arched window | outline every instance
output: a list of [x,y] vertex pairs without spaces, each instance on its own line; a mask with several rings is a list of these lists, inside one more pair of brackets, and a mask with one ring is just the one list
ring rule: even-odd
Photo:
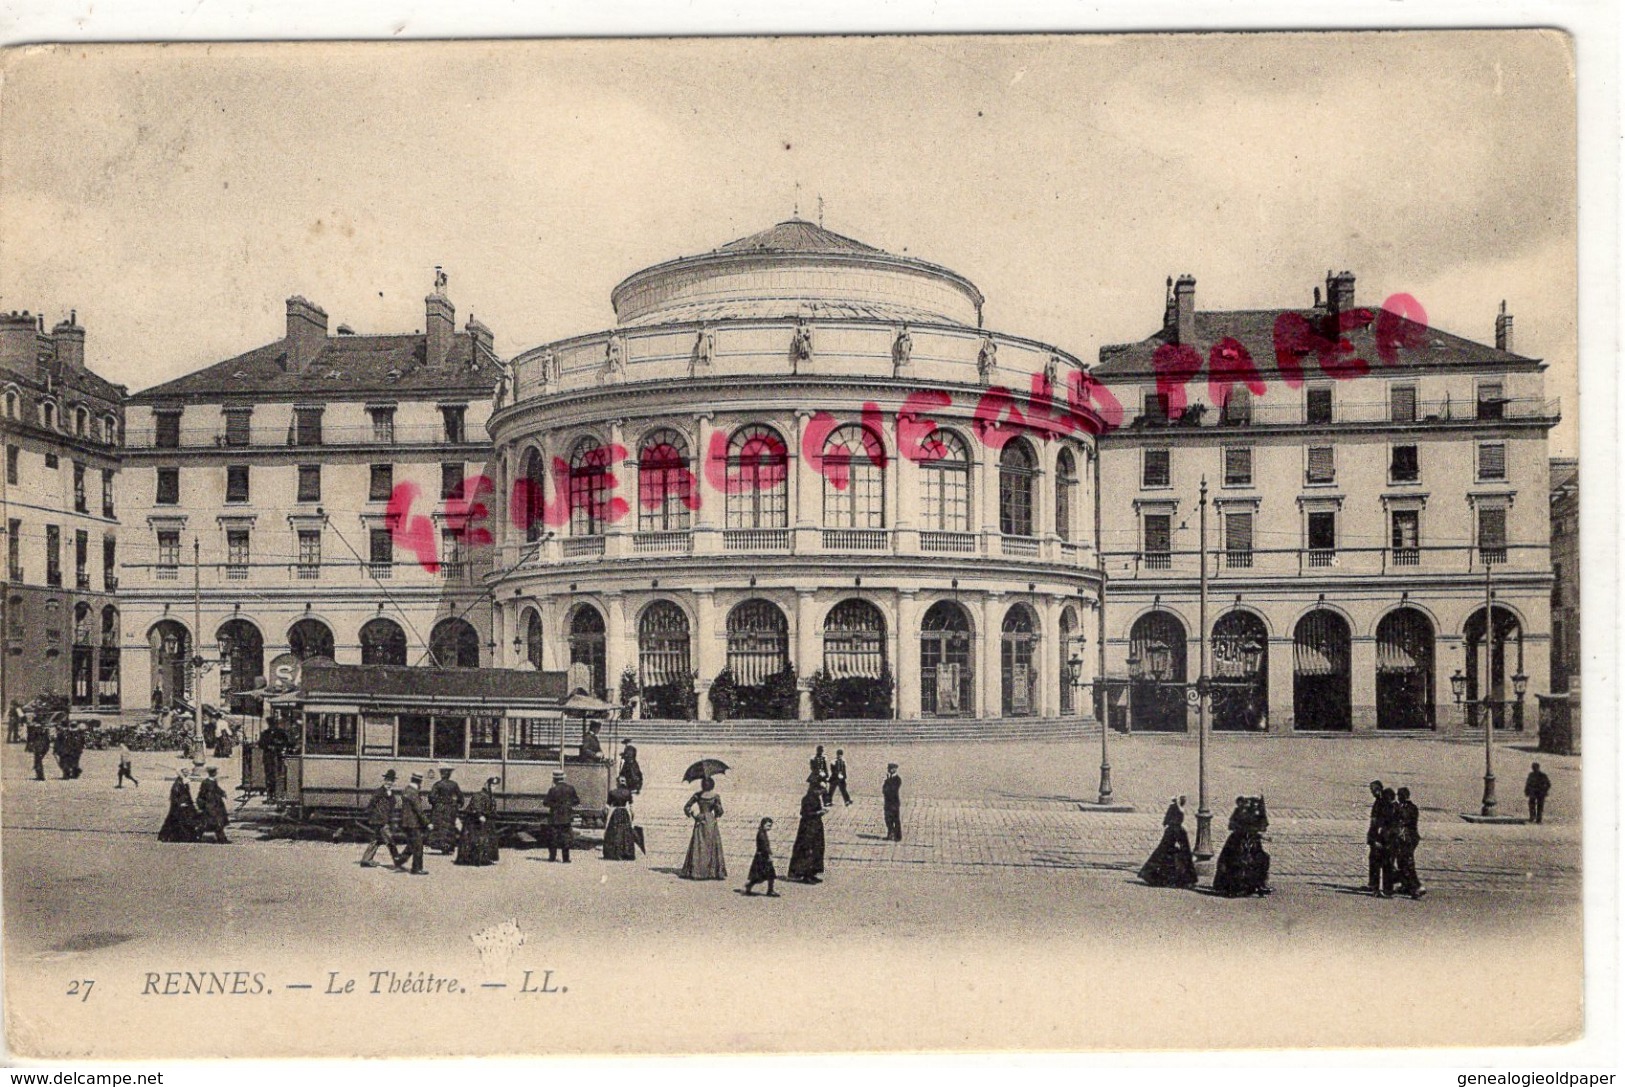
[[407,664],[407,641],[405,633],[399,624],[388,618],[379,617],[368,621],[359,631],[363,665],[388,665],[403,666]]
[[4,395],[4,410],[7,418],[16,419],[19,414],[20,396],[14,388],[6,388]]
[[462,618],[449,617],[436,624],[431,633],[431,653],[437,665],[442,668],[478,668],[480,664],[480,648],[478,635],[473,626]]
[[591,605],[581,604],[572,612],[569,623],[570,669],[569,687],[585,687],[589,693],[603,699],[608,696],[605,644],[605,625],[602,615]]
[[660,600],[652,603],[644,610],[639,622],[639,684],[645,688],[689,681],[690,676],[690,629],[687,617],[680,607],[669,601]]
[[575,536],[597,536],[603,533],[613,495],[614,478],[610,470],[611,452],[590,436],[577,442],[572,452],[569,467],[569,491],[571,534]]
[[1007,716],[1029,716],[1037,713],[1037,673],[1035,649],[1039,640],[1036,620],[1030,608],[1022,604],[1011,606],[1003,621],[1001,635],[1001,671],[1003,714]]
[[921,443],[924,457],[920,464],[924,526],[926,530],[950,532],[970,532],[970,459],[966,442],[954,432],[940,429],[933,432]]
[[1349,731],[1351,727],[1351,638],[1348,623],[1336,612],[1322,608],[1310,612],[1298,622],[1294,634],[1294,728],[1300,730],[1327,731]]
[[964,609],[957,602],[942,600],[933,605],[922,619],[920,636],[921,654],[921,713],[929,717],[967,716],[975,713],[971,631],[970,621]]
[[729,441],[726,468],[726,506],[727,528],[734,529],[781,528],[787,527],[788,448],[781,435],[766,425],[754,424],[736,430]]
[[878,678],[886,671],[886,624],[880,610],[870,602],[858,599],[850,599],[838,603],[828,614],[824,623],[824,669],[831,676],[837,678],[851,676]]
[[689,448],[685,438],[675,430],[664,428],[652,433],[645,438],[639,453],[639,498],[638,527],[640,532],[683,531],[690,528],[691,511],[698,505],[694,476],[691,470]]
[[40,404],[40,415],[43,426],[47,429],[56,429],[56,405],[47,399]]
[[1464,629],[1465,677],[1468,727],[1482,727],[1486,709],[1495,728],[1504,728],[1519,721],[1508,719],[1507,706],[1516,702],[1512,681],[1514,676],[1524,672],[1523,633],[1520,622],[1511,611],[1498,605],[1493,610],[1494,620],[1489,641],[1490,665],[1487,684],[1483,683],[1486,627],[1484,610],[1481,606],[1468,619]]
[[154,708],[173,707],[187,698],[188,661],[192,651],[190,632],[176,620],[161,620],[150,629],[148,637],[149,641]]
[[1075,459],[1071,450],[1062,448],[1057,455],[1055,490],[1055,532],[1060,539],[1069,541],[1074,538],[1072,522],[1078,479]]
[[884,469],[886,454],[881,439],[862,425],[848,425],[836,429],[826,441],[823,452],[824,497],[824,526],[832,528],[881,528],[885,526]]
[[1062,609],[1059,622],[1058,667],[1057,673],[1060,685],[1060,711],[1063,717],[1077,713],[1075,693],[1070,666],[1070,658],[1076,654],[1081,656],[1082,645],[1078,635],[1078,622],[1075,610],[1069,605]]
[[1435,725],[1434,648],[1435,637],[1432,621],[1418,609],[1406,607],[1398,609],[1384,616],[1377,626],[1377,725],[1379,729],[1430,729]]
[[515,512],[524,526],[526,542],[534,542],[540,539],[544,530],[542,514],[545,499],[544,480],[546,469],[542,454],[534,447],[526,449],[522,459],[520,475],[524,482],[521,488],[520,509]]
[[88,707],[93,704],[94,678],[93,612],[88,604],[81,602],[74,606],[73,619],[73,642],[71,656],[71,701],[75,707]]
[[543,625],[539,612],[527,609],[524,620],[524,640],[526,659],[532,669],[540,672],[543,668]]
[[1031,446],[1023,439],[1017,438],[1006,443],[1000,454],[999,486],[1000,504],[1000,530],[1004,535],[1023,536],[1034,536],[1034,491],[1037,474],[1037,461]]
[[263,710],[259,698],[240,693],[256,689],[265,672],[264,649],[263,638],[258,628],[246,620],[238,618],[229,620],[218,628],[216,638],[223,666],[221,676],[222,689],[230,712],[259,715]]
[[315,619],[307,618],[299,621],[287,632],[290,650],[301,662],[320,657],[331,661],[334,657],[334,637],[330,629],[322,622]]
[[118,709],[121,703],[120,668],[120,628],[117,608],[109,604],[101,610],[101,645],[97,678],[97,706],[102,709]]
[[74,432],[78,437],[89,437],[89,412],[85,407],[81,406],[75,408],[74,423]]
[[1140,731],[1184,731],[1188,728],[1185,689],[1187,673],[1187,636],[1185,626],[1177,616],[1165,610],[1154,610],[1139,617],[1131,627],[1128,666],[1131,681],[1130,698],[1131,728]]
[[788,624],[783,612],[768,600],[752,599],[737,605],[729,614],[727,620],[727,667],[732,673],[736,683],[742,686],[758,686],[789,667],[788,646]]
[[1213,624],[1211,639],[1211,675],[1220,682],[1212,696],[1211,727],[1217,731],[1258,731],[1266,728],[1268,709],[1268,635],[1262,620],[1255,614],[1242,610],[1231,610]]
[[81,602],[75,605],[74,610],[73,641],[76,646],[89,646],[93,644],[93,638],[92,609],[87,603]]
[[120,645],[119,632],[119,618],[117,608],[111,605],[107,605],[102,609],[101,622],[101,645],[105,648],[116,648]]
[[116,445],[118,437],[117,428],[117,420],[115,415],[109,414],[102,418],[102,439],[105,444]]

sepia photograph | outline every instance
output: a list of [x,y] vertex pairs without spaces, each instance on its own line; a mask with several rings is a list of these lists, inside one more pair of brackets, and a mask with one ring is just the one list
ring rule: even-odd
[[5,451],[0,868],[5,1049],[17,1061],[1562,1046],[1586,1034],[1586,836],[1616,831],[1583,819],[1581,635],[1580,218],[1575,39],[1556,29],[18,45],[0,56],[0,394]]

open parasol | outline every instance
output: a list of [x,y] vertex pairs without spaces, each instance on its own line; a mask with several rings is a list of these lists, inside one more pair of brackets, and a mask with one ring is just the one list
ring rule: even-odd
[[696,781],[726,773],[729,768],[726,763],[714,758],[703,758],[690,766],[685,773],[682,780],[686,783]]

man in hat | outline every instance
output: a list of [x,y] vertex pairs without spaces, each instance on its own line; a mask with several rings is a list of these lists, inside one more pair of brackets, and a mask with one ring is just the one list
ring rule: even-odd
[[824,749],[823,745],[817,745],[815,754],[809,761],[810,770],[809,781],[816,779],[821,789],[827,796],[830,777],[830,771],[828,761],[824,754]]
[[556,861],[558,852],[562,850],[564,863],[571,863],[572,826],[574,807],[581,802],[578,793],[565,779],[565,772],[556,769],[553,773],[553,784],[545,797],[545,803],[548,809],[546,832],[549,861]]
[[630,738],[622,740],[622,744],[620,777],[625,779],[627,788],[634,794],[640,794],[643,783],[643,775],[638,760],[638,753]]
[[295,745],[278,719],[273,717],[261,734],[259,744],[264,759],[264,771],[267,799],[276,800],[281,798],[285,784],[285,755]]
[[601,726],[599,722],[593,720],[587,727],[584,733],[580,747],[580,752],[583,759],[599,762],[604,759],[600,740],[598,736]]
[[1541,770],[1540,763],[1532,763],[1532,769],[1527,777],[1524,791],[1528,802],[1529,819],[1530,823],[1539,824],[1543,822],[1544,805],[1551,788],[1550,778]]
[[1393,880],[1392,859],[1384,836],[1392,821],[1394,802],[1393,796],[1385,796],[1384,784],[1379,780],[1373,780],[1369,787],[1373,800],[1369,818],[1367,835],[1368,851],[1368,893],[1379,896],[1390,890]]
[[429,789],[429,803],[432,828],[428,844],[443,854],[449,854],[456,848],[458,840],[456,820],[463,801],[463,794],[459,784],[452,779],[453,767],[441,766],[438,770],[440,777]]
[[372,836],[372,840],[363,855],[361,862],[362,867],[376,867],[374,859],[380,846],[386,846],[397,869],[402,868],[404,861],[396,846],[391,829],[391,822],[394,806],[394,789],[397,776],[395,770],[390,769],[383,774],[381,783],[373,793],[367,809],[365,825]]
[[226,834],[228,819],[226,795],[217,779],[218,767],[208,766],[206,772],[206,778],[199,786],[197,794],[197,805],[200,817],[200,835],[213,833],[218,844],[229,844]]
[[830,777],[826,794],[826,804],[832,804],[835,793],[838,789],[846,805],[851,807],[852,801],[847,788],[847,769],[844,759],[844,753],[841,749],[837,749],[835,758],[830,768]]
[[889,763],[887,770],[887,776],[883,783],[883,807],[887,839],[900,842],[902,838],[901,827],[901,779],[898,773],[898,763]]
[[28,729],[28,737],[26,749],[33,757],[33,767],[35,779],[39,781],[46,780],[44,768],[44,757],[52,751],[52,740],[49,728],[42,721],[30,721]]
[[411,874],[426,874],[423,865],[424,837],[429,825],[429,817],[424,808],[420,792],[423,779],[421,774],[415,773],[410,776],[409,783],[401,797],[401,825],[408,842],[408,852],[412,860]]
[[13,698],[10,703],[7,720],[7,743],[16,743],[22,740],[24,713],[17,700]]

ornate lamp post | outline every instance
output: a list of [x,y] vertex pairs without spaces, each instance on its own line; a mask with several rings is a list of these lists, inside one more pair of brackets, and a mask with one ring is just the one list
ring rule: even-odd
[[1522,732],[1524,725],[1524,706],[1529,677],[1521,671],[1512,676],[1513,687],[1517,702],[1515,710],[1516,714],[1516,728]]
[[[1104,713],[1105,703],[1103,678],[1097,678],[1092,685],[1093,691],[1096,696],[1097,704],[1101,709],[1100,719],[1101,731],[1101,760],[1099,790],[1097,803],[1102,806],[1112,804],[1112,788],[1108,746],[1108,728]],[[1071,684],[1075,691],[1082,685],[1082,659],[1075,653],[1068,663],[1068,673]]]
[[1204,475],[1201,481],[1199,505],[1199,551],[1200,565],[1199,598],[1200,660],[1198,681],[1195,692],[1198,711],[1198,754],[1199,764],[1197,833],[1192,855],[1199,860],[1207,860],[1213,856],[1211,833],[1212,814],[1208,807],[1207,788],[1207,737],[1209,684],[1208,667],[1209,633],[1207,619],[1208,587],[1207,562],[1207,526],[1208,488]]

